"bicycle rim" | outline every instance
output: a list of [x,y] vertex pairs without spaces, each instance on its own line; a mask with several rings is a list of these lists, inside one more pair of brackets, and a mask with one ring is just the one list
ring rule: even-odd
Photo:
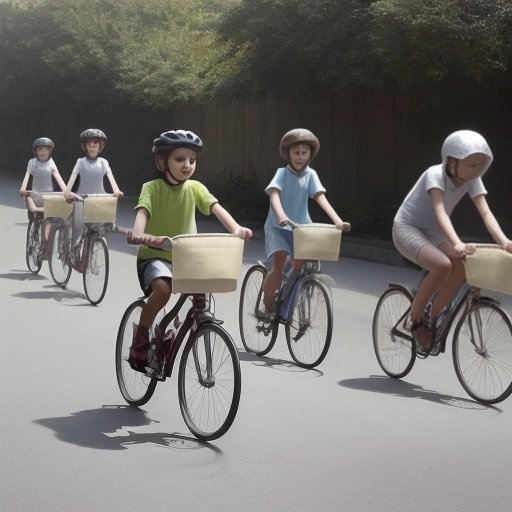
[[132,369],[128,362],[129,351],[132,344],[134,324],[138,324],[140,318],[140,314],[145,302],[140,299],[131,304],[124,313],[119,327],[116,344],[116,352],[115,356],[116,370],[116,375],[119,388],[123,397],[129,404],[138,406],[146,404],[152,396],[156,387],[157,381],[143,374]]
[[395,330],[405,333],[404,328],[405,314],[412,304],[412,297],[404,288],[392,287],[383,293],[377,304],[373,319],[372,330],[374,348],[378,362],[384,372],[392,378],[401,378],[408,374],[411,370],[415,362],[416,348],[413,342],[395,334]]
[[106,242],[103,238],[95,237],[90,240],[87,264],[83,277],[84,290],[88,300],[93,305],[100,303],[104,298],[107,288],[109,272],[109,256]]
[[278,324],[276,321],[272,322],[264,322],[258,319],[257,312],[264,311],[262,285],[267,272],[264,266],[260,265],[254,265],[248,271],[244,278],[240,294],[239,313],[239,324],[242,343],[246,351],[261,356],[266,354],[271,350],[275,343],[278,330]]
[[66,226],[62,225],[53,231],[52,230],[51,241],[51,250],[49,262],[50,273],[54,282],[60,286],[65,286],[69,280],[72,269],[70,264],[68,247],[70,243]]
[[461,318],[455,331],[452,349],[453,360],[456,373],[461,384],[468,394],[477,401],[488,404],[499,403],[512,393],[512,324],[506,313],[496,304],[488,302],[475,302],[468,313]]
[[36,274],[40,271],[42,264],[42,256],[41,237],[42,223],[38,220],[32,218],[29,222],[26,239],[26,263],[28,268],[32,273]]
[[219,325],[206,323],[202,325],[196,333],[189,338],[185,346],[180,363],[178,388],[180,408],[184,419],[191,432],[198,438],[204,440],[211,440],[216,439],[225,434],[232,424],[238,409],[241,387],[241,376],[239,360],[235,344],[227,332]]
[[300,287],[291,320],[286,325],[286,337],[290,353],[294,361],[302,367],[311,368],[321,363],[325,357],[330,346],[332,335],[332,308],[328,292],[322,284],[313,279],[305,279],[300,281]]

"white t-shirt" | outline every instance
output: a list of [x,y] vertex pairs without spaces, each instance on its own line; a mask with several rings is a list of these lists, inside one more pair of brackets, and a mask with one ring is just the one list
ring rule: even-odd
[[82,194],[98,194],[105,193],[103,182],[103,178],[107,173],[111,171],[108,161],[106,159],[99,157],[94,160],[91,160],[86,157],[78,159],[72,172],[72,174],[80,175],[80,181],[77,193]]
[[467,193],[472,199],[479,195],[488,194],[480,177],[469,181],[458,187],[455,186],[444,170],[442,164],[428,168],[421,176],[405,198],[394,219],[394,222],[406,224],[423,229],[439,228],[435,216],[431,198],[428,191],[435,188],[444,192],[444,203],[446,211],[450,216],[455,207],[463,197]]
[[53,173],[58,171],[55,163],[51,157],[46,161],[41,161],[36,158],[31,158],[28,163],[27,170],[32,177],[32,190],[39,192],[49,192],[53,191],[52,174]]

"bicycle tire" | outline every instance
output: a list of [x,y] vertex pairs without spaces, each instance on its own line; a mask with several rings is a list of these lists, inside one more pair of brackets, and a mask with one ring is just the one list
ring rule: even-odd
[[404,314],[411,305],[413,299],[411,293],[401,286],[391,286],[380,296],[375,310],[372,325],[372,335],[374,348],[378,363],[384,372],[389,376],[396,379],[404,377],[411,371],[416,359],[416,343],[394,335],[392,330],[401,319]]
[[97,305],[102,301],[105,295],[108,283],[109,273],[109,254],[107,244],[104,238],[100,237],[91,237],[87,258],[87,262],[85,270],[83,274],[83,284],[86,297],[92,305]]
[[267,354],[274,346],[277,337],[279,324],[276,319],[271,322],[264,322],[257,318],[256,311],[264,311],[263,300],[263,290],[262,292],[263,281],[268,271],[263,265],[257,264],[249,268],[244,278],[241,289],[239,307],[239,325],[242,344],[247,352],[260,356]]
[[119,388],[123,397],[129,405],[140,406],[146,404],[152,396],[156,388],[157,380],[149,377],[142,373],[132,369],[128,362],[129,350],[132,344],[133,336],[133,323],[138,323],[142,308],[145,304],[145,300],[139,299],[129,305],[122,317],[118,331],[116,343],[115,361],[116,367],[116,375]]
[[462,386],[469,395],[480,403],[489,404],[496,404],[507,398],[512,392],[512,324],[509,317],[498,304],[490,301],[476,300],[469,311],[465,312],[457,324],[453,339],[452,350],[453,361],[456,374]]
[[306,368],[312,368],[320,364],[326,356],[331,343],[333,326],[333,318],[332,307],[328,291],[324,285],[315,279],[307,277],[298,281],[297,298],[293,307],[292,316],[285,326],[285,330],[288,347],[293,360],[300,366]]
[[42,266],[42,247],[41,240],[43,223],[40,219],[32,217],[29,222],[27,229],[26,240],[26,263],[29,270],[34,274],[38,274]]
[[72,270],[69,253],[69,248],[70,240],[67,232],[68,228],[64,225],[60,225],[55,230],[52,226],[52,233],[50,237],[51,249],[49,260],[50,273],[53,280],[58,286],[65,286],[68,282],[70,278]]
[[[235,418],[239,404],[241,389],[241,377],[240,364],[236,347],[231,337],[225,329],[215,323],[203,323],[194,334],[190,336],[184,348],[180,363],[178,381],[179,404],[185,422],[192,433],[199,439],[207,441],[216,439],[224,435],[231,426]],[[212,366],[208,372],[208,364]]]

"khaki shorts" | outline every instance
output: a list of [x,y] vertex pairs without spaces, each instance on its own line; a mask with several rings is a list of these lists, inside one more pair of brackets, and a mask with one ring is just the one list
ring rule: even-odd
[[394,245],[400,254],[420,267],[417,259],[420,249],[427,245],[432,245],[438,248],[445,240],[445,238],[439,229],[424,229],[401,223],[394,223],[392,229],[392,237]]

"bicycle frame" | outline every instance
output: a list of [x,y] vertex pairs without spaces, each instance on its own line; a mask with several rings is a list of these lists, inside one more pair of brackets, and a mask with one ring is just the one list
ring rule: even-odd
[[[153,348],[154,354],[148,358],[153,357],[158,366],[156,373],[153,377],[162,381],[171,376],[177,354],[188,332],[189,338],[195,335],[199,326],[206,322],[212,322],[217,323],[221,322],[213,317],[201,318],[201,315],[207,308],[202,309],[192,305],[188,311],[184,321],[180,326],[172,343],[167,354],[164,353],[164,349],[165,335],[169,326],[181,310],[188,298],[195,296],[190,294],[181,294],[177,301],[169,312],[167,312],[157,326],[157,331],[153,340],[154,346]],[[215,382],[212,369],[212,365],[210,340],[205,338],[206,368],[206,377],[203,377],[196,346],[193,350],[194,362],[199,380],[204,387],[212,387]]]
[[[464,315],[468,315],[471,311],[474,303],[486,301],[497,303],[493,298],[481,296],[479,288],[465,286],[452,301],[449,312],[435,331],[434,347],[440,347],[435,353],[436,354],[445,352],[448,335],[458,314],[463,307],[464,309]],[[391,330],[391,335],[411,342],[415,342],[413,336],[399,326],[403,326],[404,328],[410,313],[411,307],[409,307],[398,320]],[[480,347],[475,341],[476,337],[474,331],[473,322],[470,322],[471,341],[477,350],[481,350],[481,325],[478,325],[476,329],[478,332],[480,340]],[[390,287],[405,289],[403,286],[391,283]],[[476,322],[482,322],[477,317]]]

